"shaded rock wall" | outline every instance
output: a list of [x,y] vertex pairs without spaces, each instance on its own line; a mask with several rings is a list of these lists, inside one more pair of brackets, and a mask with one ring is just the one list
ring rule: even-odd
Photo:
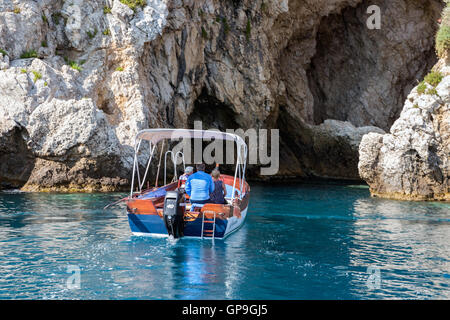
[[323,18],[318,31],[316,53],[308,70],[310,87],[314,97],[314,122],[318,124],[329,118],[349,121],[358,126],[370,124],[387,130],[398,117],[407,96],[416,84],[417,79],[422,79],[437,61],[434,51],[434,38],[437,23],[433,23],[441,13],[442,7],[434,1],[400,1],[394,2],[386,0],[378,2],[382,9],[381,30],[371,29],[362,27],[367,19],[367,6],[364,2],[354,8],[348,7],[340,13]]

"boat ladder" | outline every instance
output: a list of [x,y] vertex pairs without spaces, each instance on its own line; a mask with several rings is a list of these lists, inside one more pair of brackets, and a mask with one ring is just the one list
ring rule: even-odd
[[[201,239],[206,238],[211,238],[213,243],[214,243],[215,235],[216,214],[216,212],[214,211],[204,211],[202,217],[202,224],[201,235]],[[205,219],[205,214],[208,213],[212,213],[214,214],[214,218],[212,219]],[[205,227],[205,223],[209,225],[212,224],[212,229],[206,229]]]

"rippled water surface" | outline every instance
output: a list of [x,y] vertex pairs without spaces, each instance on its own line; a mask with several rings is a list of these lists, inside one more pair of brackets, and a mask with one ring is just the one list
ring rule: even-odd
[[[285,185],[281,186],[253,185],[249,213],[244,227],[224,241],[217,241],[213,247],[210,240],[177,240],[135,237],[131,235],[123,206],[103,211],[103,206],[119,198],[122,194],[44,194],[0,193],[0,299],[266,299],[450,299],[450,204],[402,202],[370,198],[368,188],[361,186],[326,185]],[[66,284],[72,275],[70,268],[80,268],[80,289],[72,288]]]

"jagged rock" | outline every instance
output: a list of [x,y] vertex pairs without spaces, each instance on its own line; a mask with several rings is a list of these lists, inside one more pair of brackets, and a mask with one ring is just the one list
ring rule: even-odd
[[28,149],[26,145],[26,130],[18,123],[12,120],[0,117],[0,170],[1,174],[0,183],[0,189],[5,188],[16,188],[21,186],[28,180],[34,165],[34,156]]
[[370,133],[362,138],[359,151],[360,155],[359,168],[360,175],[370,186],[371,193],[375,196],[407,200],[450,200],[450,78],[448,74],[437,87],[437,95],[429,94],[419,94],[416,87],[409,95],[399,119],[393,125],[389,134]]
[[[46,37],[47,28],[41,14],[42,10],[51,8],[52,0],[34,1],[18,1],[2,0],[0,3],[0,48],[6,50],[11,59],[18,59],[24,52],[39,48]],[[21,11],[17,13],[14,12],[15,9]]]
[[7,54],[4,54],[0,52],[0,70],[7,69],[9,66],[9,58]]

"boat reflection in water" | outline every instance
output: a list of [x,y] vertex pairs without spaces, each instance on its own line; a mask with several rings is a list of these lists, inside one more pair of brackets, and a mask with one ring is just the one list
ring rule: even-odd
[[[245,265],[241,259],[236,259],[247,241],[247,230],[244,226],[240,231],[230,236],[225,242],[219,240],[213,245],[209,242],[204,242],[200,240],[193,240],[157,239],[132,236],[128,242],[130,258],[134,258],[140,265],[140,272],[131,279],[122,272],[115,272],[114,283],[128,283],[132,280],[137,294],[150,298],[165,299],[204,299],[209,296],[214,299],[232,299],[239,295],[243,279],[242,272]],[[151,297],[151,294],[157,292],[158,296]]]

